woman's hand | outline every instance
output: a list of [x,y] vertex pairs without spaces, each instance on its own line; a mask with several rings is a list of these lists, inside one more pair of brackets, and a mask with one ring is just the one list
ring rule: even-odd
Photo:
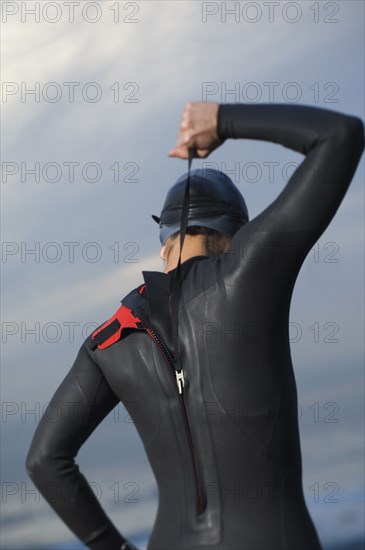
[[218,137],[217,129],[218,109],[220,104],[211,102],[188,102],[185,106],[182,114],[176,147],[168,153],[168,156],[184,159],[188,159],[188,149],[195,149],[194,157],[205,158],[224,141]]

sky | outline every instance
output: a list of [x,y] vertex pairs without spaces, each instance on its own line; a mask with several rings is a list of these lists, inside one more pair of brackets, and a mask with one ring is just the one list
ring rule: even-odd
[[[187,168],[187,162],[166,156],[175,143],[181,113],[187,101],[304,104],[341,111],[364,119],[364,5],[362,1],[312,2],[212,2],[188,1],[82,2],[1,2],[2,121],[1,126],[2,337],[1,376],[2,401],[3,479],[7,482],[28,480],[22,464],[34,429],[44,407],[71,366],[83,339],[118,309],[121,298],[143,281],[142,270],[163,270],[157,227],[150,214],[159,215],[167,190]],[[307,256],[296,283],[291,306],[291,348],[302,416],[300,422],[306,495],[314,520],[323,539],[330,540],[332,519],[336,517],[336,536],[359,535],[362,527],[354,509],[359,509],[359,487],[362,482],[363,441],[364,265],[364,157],[333,221]],[[206,160],[194,160],[193,169],[210,163],[229,174],[246,199],[251,219],[260,212],[278,195],[303,156],[273,143],[229,139]],[[116,434],[130,443],[131,452],[125,457],[122,442],[115,462],[127,468],[143,451],[133,430],[110,420],[100,427],[80,455],[88,468],[115,467],[97,452],[101,440],[111,447]],[[22,503],[19,493],[2,501],[5,514],[19,514],[31,502]],[[335,513],[324,497],[331,481],[340,489]],[[313,497],[313,483],[322,487],[318,503]],[[9,548],[20,548],[5,528]],[[30,524],[22,523],[25,540],[29,540]],[[272,174],[268,167],[273,161],[279,163]],[[143,457],[140,472],[149,468]],[[338,422],[327,422],[330,412]]]

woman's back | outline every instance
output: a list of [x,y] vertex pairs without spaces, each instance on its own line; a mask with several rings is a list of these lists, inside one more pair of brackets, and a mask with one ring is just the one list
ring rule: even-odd
[[[159,509],[148,549],[171,549],[193,548],[202,544],[222,549],[301,548],[321,548],[304,502],[301,483],[301,458],[298,428],[296,387],[291,363],[287,328],[290,294],[285,299],[279,289],[274,290],[275,277],[259,261],[253,262],[246,258],[240,260],[239,284],[232,285],[233,270],[227,268],[229,256],[224,254],[216,258],[194,257],[182,264],[184,278],[179,315],[179,330],[185,378],[184,392],[179,394],[171,366],[152,338],[144,331],[133,332],[109,348],[112,358],[106,350],[96,350],[96,359],[111,387],[129,410],[143,442],[159,487]],[[167,297],[172,273],[143,272],[147,286],[143,294],[145,299],[155,290],[149,309],[151,316],[158,315]],[[162,327],[160,314],[159,335],[169,344],[169,326]],[[262,290],[257,296],[254,290],[254,280]],[[281,286],[290,289],[290,281],[281,281]],[[256,281],[259,273],[268,280]],[[165,282],[155,285],[156,278]]]

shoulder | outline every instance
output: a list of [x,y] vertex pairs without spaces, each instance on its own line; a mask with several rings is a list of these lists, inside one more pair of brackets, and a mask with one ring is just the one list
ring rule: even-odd
[[90,350],[94,351],[98,348],[104,350],[121,339],[123,330],[125,328],[133,328],[138,329],[142,328],[141,324],[141,320],[137,313],[135,313],[132,306],[139,299],[145,299],[146,284],[141,284],[125,296],[121,301],[122,304],[108,320],[103,323],[96,329],[92,333],[85,342]]

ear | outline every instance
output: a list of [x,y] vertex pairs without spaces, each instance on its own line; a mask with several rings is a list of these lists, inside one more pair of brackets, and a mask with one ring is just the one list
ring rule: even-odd
[[160,254],[160,258],[163,260],[165,260],[166,244],[165,244],[161,247]]

